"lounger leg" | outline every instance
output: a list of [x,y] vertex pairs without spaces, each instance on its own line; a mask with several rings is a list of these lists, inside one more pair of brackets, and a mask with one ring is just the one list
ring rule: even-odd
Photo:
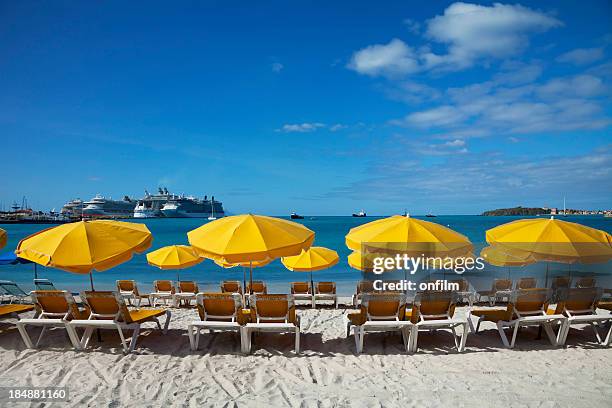
[[551,344],[554,346],[558,345],[557,340],[552,329],[550,322],[547,322],[542,324]]
[[296,327],[295,330],[295,353],[298,354],[300,353],[300,331],[299,327]]
[[504,331],[504,329],[503,325],[501,321],[498,321],[497,324],[498,331],[500,334],[500,335],[502,342],[506,348],[510,348],[510,343],[509,345],[508,340]]
[[27,348],[31,348],[31,349],[35,348],[27,332],[23,323],[17,322],[16,325]]
[[357,354],[360,354],[361,350],[360,349],[360,333],[359,335],[360,330],[359,326],[353,326],[354,337],[355,341],[356,349]]
[[485,317],[481,316],[478,319],[478,320],[475,333],[478,333],[480,325],[483,320],[483,318]]
[[602,344],[602,340],[599,333],[597,329],[597,327],[594,322],[591,322],[590,325],[592,328],[598,343],[601,344]]
[[92,327],[87,327],[81,340],[81,349],[86,349],[90,340],[91,337],[94,331],[94,328]]
[[[128,353],[129,351],[127,350],[129,350],[127,346],[126,340],[124,336],[123,332],[120,326],[117,326],[117,330],[119,334],[121,340],[122,346],[124,353]],[[132,336],[132,341],[134,340],[134,336]]]
[[459,351],[459,340],[456,332],[455,327],[452,327],[450,328],[453,336],[454,344],[455,342],[455,346]]
[[78,350],[80,349],[80,344],[79,340],[78,335],[74,327],[68,322],[65,322],[65,327],[71,342],[74,348]]
[[129,352],[135,351],[134,350],[136,345],[140,330],[140,325],[137,325],[134,330],[132,334],[132,337],[130,343]]
[[514,348],[515,343],[517,335],[519,328],[520,325],[518,321],[516,321],[514,325],[514,327],[511,344],[510,343],[510,348]]
[[47,329],[47,326],[43,326],[36,342],[35,347],[36,348],[37,348],[43,336]]
[[467,340],[467,336],[469,335],[467,323],[462,325],[463,331],[461,337],[460,346],[458,350],[459,352],[463,352],[465,349],[466,342]]
[[163,330],[161,331],[165,334],[167,333],[168,329],[171,319],[171,312],[170,310],[166,310],[166,318]]
[[612,340],[612,325],[610,325],[610,329],[608,331],[605,339],[603,344],[606,346],[608,346],[611,344]]
[[468,321],[469,328],[472,333],[475,333],[475,329],[473,324],[472,319],[471,311],[469,309],[466,316],[467,323]]
[[413,353],[416,353],[418,350],[418,332],[419,334],[418,326],[414,326],[412,329],[411,340],[411,349]]

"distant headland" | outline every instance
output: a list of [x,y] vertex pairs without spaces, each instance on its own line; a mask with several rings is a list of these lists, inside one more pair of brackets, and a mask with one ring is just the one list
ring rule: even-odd
[[486,216],[526,216],[549,215],[602,215],[609,217],[612,212],[611,210],[594,210],[562,209],[543,207],[528,207],[516,206],[518,207],[496,209],[483,212],[481,215]]

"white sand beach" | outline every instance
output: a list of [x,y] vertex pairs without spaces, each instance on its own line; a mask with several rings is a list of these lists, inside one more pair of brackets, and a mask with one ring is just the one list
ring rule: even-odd
[[[69,402],[57,406],[121,406],[308,407],[480,406],[555,407],[609,407],[612,400],[612,350],[596,345],[590,329],[572,329],[565,348],[552,347],[545,338],[536,341],[537,329],[522,329],[515,350],[504,349],[493,324],[483,323],[484,331],[468,337],[466,352],[456,353],[451,336],[443,333],[420,333],[418,354],[405,354],[399,334],[367,334],[363,354],[356,356],[353,337],[345,337],[347,309],[300,309],[302,332],[302,353],[297,357],[293,352],[293,337],[289,335],[256,334],[252,355],[241,355],[239,337],[232,333],[205,334],[197,352],[190,351],[186,327],[189,321],[198,317],[195,309],[174,309],[170,330],[165,336],[159,330],[144,330],[135,352],[129,355],[122,354],[118,334],[103,330],[103,343],[94,342],[89,351],[79,352],[72,349],[64,330],[54,330],[47,334],[38,350],[26,349],[15,327],[8,321],[2,321],[0,336],[0,385],[5,386],[65,386],[69,388]],[[28,403],[14,403],[22,408]],[[29,406],[44,406],[32,402]]]

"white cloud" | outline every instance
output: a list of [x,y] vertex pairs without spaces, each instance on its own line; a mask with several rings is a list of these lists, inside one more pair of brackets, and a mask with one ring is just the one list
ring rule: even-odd
[[315,131],[318,129],[325,127],[325,124],[316,122],[314,123],[288,124],[283,125],[279,130],[278,128],[277,131],[287,133],[292,133],[296,132],[301,133],[306,133]]
[[[443,13],[427,21],[425,37],[434,43],[446,45],[446,53],[437,53],[432,50],[432,44],[425,44],[416,51],[400,39],[394,38],[387,44],[377,44],[368,46],[354,53],[347,67],[365,75],[378,76],[397,77],[429,69],[442,70],[460,70],[470,67],[480,60],[503,59],[519,54],[529,45],[529,34],[541,32],[563,25],[561,21],[547,14],[519,5],[507,5],[496,3],[491,6],[485,6],[458,2],[451,4]],[[414,33],[420,31],[420,26],[411,19],[403,20]]]
[[347,128],[349,126],[342,124],[335,124],[329,127],[330,132],[331,131],[334,132],[342,130]]
[[495,3],[491,7],[458,2],[450,5],[441,16],[437,16],[427,22],[426,36],[434,41],[448,45],[448,53],[444,55],[437,55],[430,53],[425,56],[428,65],[432,67],[444,64],[449,65],[449,69],[457,69],[472,66],[476,60],[483,58],[504,58],[518,54],[529,44],[529,34],[544,31],[561,26],[562,22],[551,16],[519,5],[507,5]]
[[421,28],[421,24],[417,21],[407,18],[403,20],[403,22],[407,27],[410,32],[416,35],[420,33]]
[[388,44],[378,44],[369,46],[354,53],[348,67],[360,73],[372,76],[376,76],[380,75],[393,77],[415,72],[419,69],[417,61],[413,50],[402,41],[396,38],[391,40]]
[[271,64],[271,68],[273,72],[278,73],[284,68],[284,65],[280,63],[276,62]]
[[586,65],[602,59],[604,57],[604,53],[602,48],[578,48],[563,54],[557,57],[556,61],[563,63],[568,63],[576,65]]
[[540,96],[548,98],[571,97],[581,97],[590,98],[604,93],[606,88],[600,78],[590,75],[579,75],[571,77],[556,78],[549,81],[538,89],[538,92]]
[[456,107],[449,105],[444,106],[441,106],[427,110],[412,113],[406,116],[404,120],[405,123],[411,125],[424,128],[431,127],[443,127],[456,125],[461,123],[469,116]]

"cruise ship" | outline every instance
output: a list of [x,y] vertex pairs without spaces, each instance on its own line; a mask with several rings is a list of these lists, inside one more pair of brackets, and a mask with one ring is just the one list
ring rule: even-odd
[[67,218],[81,218],[84,205],[83,201],[79,197],[68,202],[64,205],[60,211],[61,215]]
[[100,217],[105,218],[128,218],[133,216],[135,201],[126,196],[121,200],[113,200],[110,198],[106,198],[98,194],[89,201],[83,203],[84,206],[82,211],[83,217],[96,218]]
[[169,193],[167,188],[162,188],[160,187],[157,194],[151,194],[145,189],[145,196],[141,199],[137,201],[136,205],[133,209],[133,218],[146,218],[163,217],[162,207],[171,200],[177,200],[181,198],[181,196]]
[[207,195],[202,199],[198,199],[194,197],[180,197],[169,201],[162,207],[161,211],[165,217],[176,218],[203,218],[214,219],[223,217],[225,215],[223,207],[221,202],[217,201],[212,196],[209,201]]

